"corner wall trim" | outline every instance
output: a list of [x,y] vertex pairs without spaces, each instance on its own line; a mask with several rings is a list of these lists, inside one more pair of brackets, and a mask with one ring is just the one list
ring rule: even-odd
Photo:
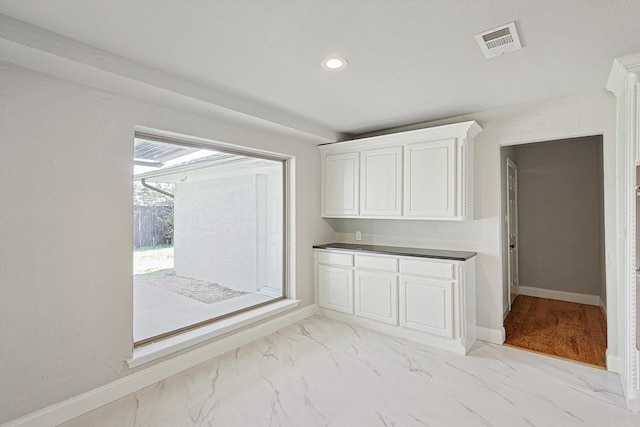
[[619,374],[621,374],[621,362],[619,357],[618,356],[614,356],[609,354],[609,350],[607,350],[606,353],[606,367],[609,372],[613,372]]
[[601,296],[599,299],[599,305],[601,309],[602,310],[606,320],[607,317],[607,311],[606,304],[603,298]]
[[211,343],[184,354],[149,367],[64,401],[36,411],[1,425],[0,427],[48,427],[61,424],[142,389],[229,351],[314,315],[317,313],[317,305],[310,305],[256,325],[230,336]]
[[583,294],[570,292],[560,291],[534,287],[524,286],[519,286],[519,294],[521,295],[544,298],[591,305],[600,306],[600,296],[598,295]]
[[501,345],[504,343],[506,336],[506,332],[504,328],[498,329],[494,329],[482,327],[476,327],[477,339],[486,342],[494,344]]

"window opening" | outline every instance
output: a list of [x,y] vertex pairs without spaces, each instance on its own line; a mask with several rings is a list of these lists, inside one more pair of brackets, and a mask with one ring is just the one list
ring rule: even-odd
[[233,150],[212,145],[170,140],[160,137],[137,134],[134,140],[134,229],[133,244],[134,344],[138,346],[260,306],[286,298],[285,267],[286,159],[254,152],[248,149]]

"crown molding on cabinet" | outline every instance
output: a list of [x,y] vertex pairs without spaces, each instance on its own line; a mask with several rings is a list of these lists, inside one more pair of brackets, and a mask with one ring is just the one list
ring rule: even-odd
[[626,86],[629,74],[640,74],[640,54],[633,54],[620,58],[614,59],[613,64],[607,83],[606,88],[617,96],[619,96]]

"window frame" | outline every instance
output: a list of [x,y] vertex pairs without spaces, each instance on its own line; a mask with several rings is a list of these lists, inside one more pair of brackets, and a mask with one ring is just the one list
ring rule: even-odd
[[[290,247],[292,243],[290,236],[293,231],[291,217],[293,212],[291,198],[293,184],[292,177],[292,163],[295,157],[232,144],[175,134],[169,135],[162,131],[155,131],[136,127],[134,137],[158,142],[178,145],[191,148],[215,150],[220,152],[280,162],[282,166],[282,279],[282,295],[273,299],[245,307],[241,309],[169,331],[133,342],[134,352],[147,345],[161,341],[173,339],[183,334],[194,331],[200,328],[208,327],[222,321],[248,314],[253,310],[262,311],[261,309],[269,305],[280,303],[294,298],[290,279],[291,277],[290,270],[293,260],[290,260]],[[133,277],[132,275],[131,288],[133,292]]]

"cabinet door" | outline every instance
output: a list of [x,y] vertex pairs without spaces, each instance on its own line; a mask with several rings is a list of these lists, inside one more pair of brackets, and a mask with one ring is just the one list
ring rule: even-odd
[[456,197],[456,170],[455,139],[412,144],[405,146],[404,177],[405,181],[404,192],[404,215],[415,217],[453,217],[456,213],[455,205]]
[[353,314],[353,273],[352,269],[323,265],[318,265],[318,278],[319,306],[325,308],[349,314]]
[[327,154],[323,159],[323,216],[355,216],[359,214],[359,159],[360,153],[337,154]]
[[402,275],[400,286],[400,326],[446,337],[453,337],[453,313],[452,304],[453,282],[428,278],[419,276],[412,276]]
[[357,270],[355,274],[355,315],[395,325],[398,325],[397,308],[398,282],[397,274],[393,273],[374,272]]
[[360,211],[363,216],[369,215],[374,216],[400,216],[402,212],[401,202],[402,184],[401,168],[402,164],[402,147],[388,148],[362,151],[362,157],[361,176]]

